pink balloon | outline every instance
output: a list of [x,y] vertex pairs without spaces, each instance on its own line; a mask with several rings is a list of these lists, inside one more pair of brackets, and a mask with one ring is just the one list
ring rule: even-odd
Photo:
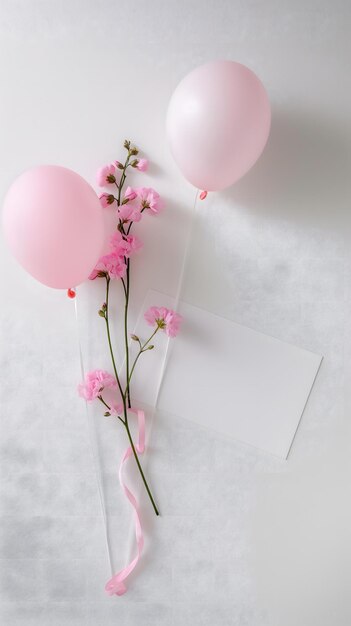
[[56,288],[67,288],[75,286],[85,280],[94,267],[102,249],[104,238],[103,216],[100,202],[94,190],[83,178],[73,171],[60,166],[46,165],[28,170],[18,177],[8,191],[4,202],[3,223],[5,235],[12,253],[27,272],[45,285]]
[[186,179],[199,189],[215,191],[229,187],[243,176],[253,165],[259,157],[263,150],[269,135],[271,115],[269,100],[262,84],[255,74],[244,65],[231,61],[214,61],[201,66],[189,73],[179,84],[172,95],[167,116],[167,133],[171,151],[175,160]]

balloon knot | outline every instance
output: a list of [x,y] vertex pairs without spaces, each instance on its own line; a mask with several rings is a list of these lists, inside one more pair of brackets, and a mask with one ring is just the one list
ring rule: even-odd
[[209,193],[205,190],[201,192],[199,198],[201,199],[199,200],[204,200],[207,196],[208,194]]
[[69,288],[67,291],[67,295],[70,299],[74,299],[76,297],[76,293],[75,289]]

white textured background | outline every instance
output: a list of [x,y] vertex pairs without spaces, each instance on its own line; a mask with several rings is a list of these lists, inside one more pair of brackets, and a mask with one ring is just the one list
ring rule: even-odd
[[[347,626],[351,623],[350,578],[350,412],[351,336],[349,275],[351,267],[349,222],[350,190],[350,4],[345,0],[178,0],[164,1],[0,0],[0,196],[20,171],[38,163],[59,163],[73,168],[93,182],[97,166],[119,156],[118,147],[126,136],[140,144],[154,163],[150,171],[154,185],[168,200],[168,209],[158,221],[145,220],[140,229],[146,244],[134,282],[133,311],[135,317],[148,286],[174,294],[193,194],[170,159],[164,135],[164,120],[168,99],[179,79],[193,67],[212,58],[229,58],[248,64],[265,83],[273,106],[272,132],[267,149],[257,165],[236,187],[203,202],[188,274],[187,298],[195,304],[326,356],[287,464],[233,442],[226,442],[182,420],[159,415],[154,431],[148,469],[163,515],[160,520],[153,519],[143,498],[148,537],[146,555],[124,598],[106,598],[102,589],[109,573],[84,409],[75,392],[79,371],[73,304],[63,295],[40,286],[17,267],[1,241],[0,528],[0,624],[6,626],[124,626]],[[131,515],[117,489],[115,472],[125,435],[95,413],[99,433],[115,568],[123,566],[126,557]],[[80,290],[86,366],[107,366],[103,331],[96,310],[103,296],[97,284]]]

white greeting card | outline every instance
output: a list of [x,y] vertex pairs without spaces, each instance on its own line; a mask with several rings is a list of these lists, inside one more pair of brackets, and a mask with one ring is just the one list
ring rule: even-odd
[[[190,420],[224,435],[241,441],[283,458],[287,456],[323,357],[212,314],[182,301],[177,308],[184,318],[181,331],[177,338],[168,341],[166,335],[160,331],[155,341],[156,349],[150,351],[145,359],[140,359],[138,373],[133,383],[133,394],[139,401],[153,407],[156,401],[158,408]],[[147,294],[142,311],[153,305],[172,307],[173,299],[151,289]],[[152,331],[141,315],[134,332],[142,338],[147,338]],[[163,375],[166,354],[166,367]]]

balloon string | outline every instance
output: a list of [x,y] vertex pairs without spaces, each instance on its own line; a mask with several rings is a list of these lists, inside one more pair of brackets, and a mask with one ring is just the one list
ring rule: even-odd
[[[95,424],[92,417],[90,416],[87,401],[85,401],[86,415],[91,452],[93,460],[94,471],[97,485],[100,505],[104,528],[104,535],[110,570],[111,570],[111,577],[114,570],[112,560],[108,529],[106,509],[101,478],[101,465],[99,451],[97,443],[97,438]],[[81,335],[78,312],[77,297],[74,297],[74,305],[76,325],[78,346],[80,365],[82,380],[85,380],[85,373],[81,340]]]
[[[174,311],[178,311],[180,301],[183,290],[185,271],[187,267],[190,251],[190,245],[192,240],[196,222],[197,208],[197,202],[199,194],[198,188],[196,191],[192,210],[190,227],[189,228],[179,276],[177,289],[173,306]],[[153,415],[156,410],[165,374],[172,350],[172,340],[167,335],[167,340],[166,347],[162,364],[157,388]]]

